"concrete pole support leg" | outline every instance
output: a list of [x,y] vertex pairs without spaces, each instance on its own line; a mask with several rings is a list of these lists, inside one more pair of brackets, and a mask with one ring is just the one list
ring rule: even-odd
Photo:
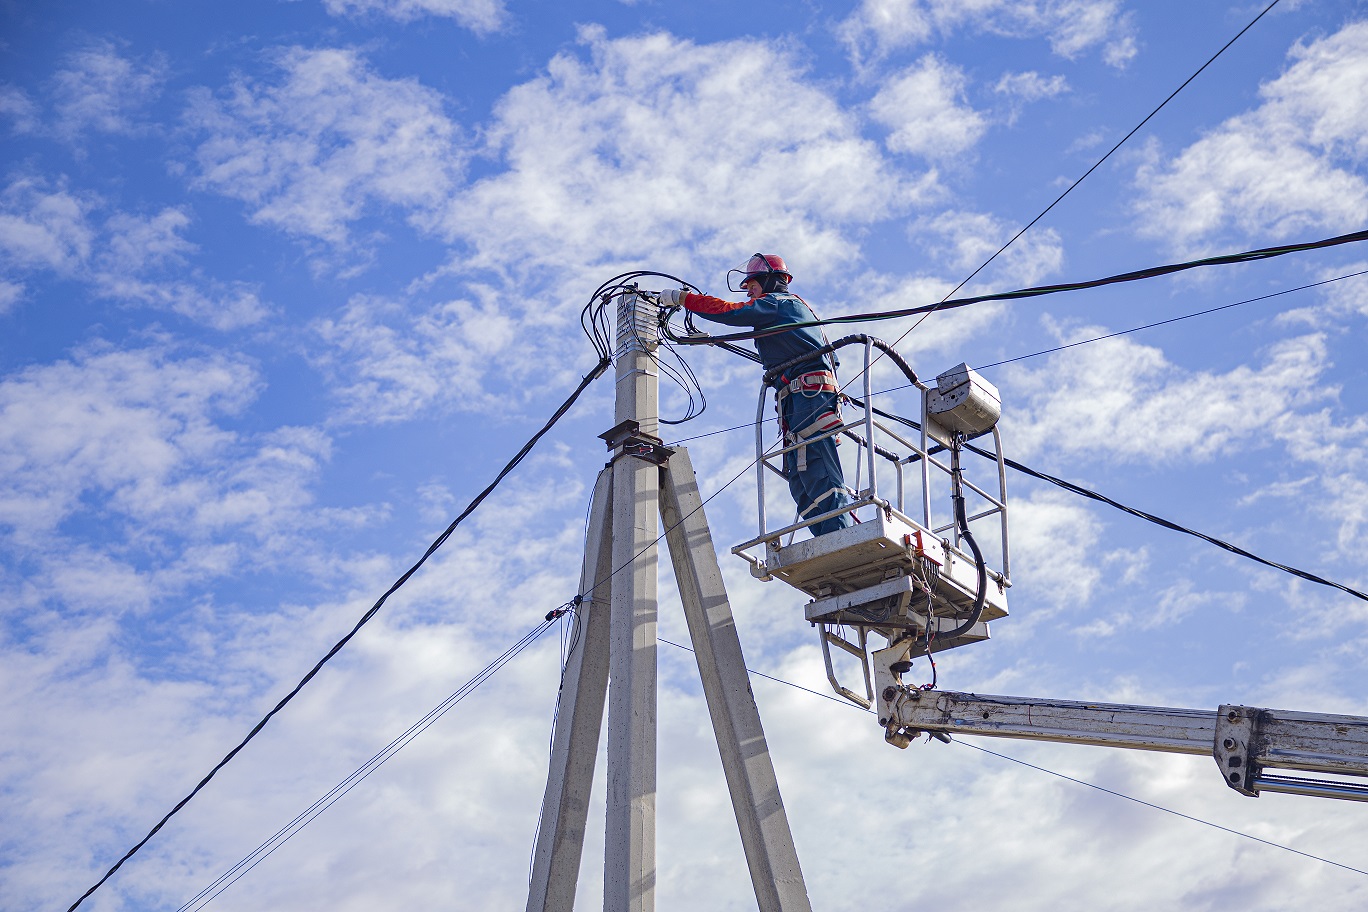
[[687,450],[679,448],[671,458],[663,480],[661,504],[670,554],[759,908],[763,912],[810,912],[811,907],[758,711],[750,685],[746,665]]
[[608,684],[610,581],[612,570],[612,469],[607,467],[599,475],[594,489],[579,591],[584,599],[577,612],[577,631],[563,671],[551,760],[534,857],[527,912],[572,912],[587,822],[588,808]]

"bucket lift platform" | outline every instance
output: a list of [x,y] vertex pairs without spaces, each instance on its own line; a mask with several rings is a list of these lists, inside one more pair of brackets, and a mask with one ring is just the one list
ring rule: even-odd
[[[817,538],[797,541],[785,547],[767,547],[766,572],[813,597],[804,610],[810,622],[874,627],[889,636],[902,629],[925,633],[928,615],[947,630],[971,613],[976,597],[976,565],[973,557],[897,512],[878,510],[872,518]],[[987,639],[987,622],[1007,616],[1005,580],[998,574],[990,574],[980,624],[960,639]],[[946,648],[950,643],[934,643],[935,648]]]
[[[933,388],[913,380],[921,395],[920,421],[910,420],[875,406],[869,378],[874,340],[865,339],[865,399],[847,399],[844,408],[856,417],[821,436],[838,435],[857,444],[854,502],[842,510],[857,518],[854,524],[815,538],[795,539],[796,532],[836,514],[825,514],[776,529],[765,528],[765,470],[782,475],[782,455],[796,447],[768,448],[757,433],[761,534],[731,550],[751,563],[751,574],[763,580],[779,579],[812,597],[803,611],[806,619],[819,629],[829,679],[837,693],[867,708],[873,699],[868,636],[874,632],[888,639],[888,647],[873,653],[873,662],[905,671],[914,657],[989,639],[989,622],[1007,617],[1008,562],[1005,469],[996,422],[1001,412],[997,390],[963,364],[939,376]],[[992,433],[998,465],[996,491],[965,480],[958,461],[964,440]],[[866,695],[856,694],[839,683],[830,657],[832,644],[861,660]],[[1000,571],[988,567],[967,529],[970,523],[993,519],[1001,546]],[[920,481],[921,522],[906,513],[910,477]],[[946,505],[968,495],[977,509],[960,524]],[[762,417],[769,390],[762,389],[759,411]],[[933,516],[951,514],[946,522],[935,524]],[[879,484],[897,492],[882,497]],[[980,569],[984,572],[980,606]]]

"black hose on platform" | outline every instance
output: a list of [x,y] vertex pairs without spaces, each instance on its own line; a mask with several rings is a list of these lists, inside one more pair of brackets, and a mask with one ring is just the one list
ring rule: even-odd
[[963,537],[973,554],[977,570],[977,589],[974,607],[968,619],[952,630],[944,633],[937,632],[936,638],[952,639],[967,633],[981,618],[986,600],[987,578],[987,568],[980,549],[970,531],[967,520],[964,496],[960,494],[955,497],[955,517]]

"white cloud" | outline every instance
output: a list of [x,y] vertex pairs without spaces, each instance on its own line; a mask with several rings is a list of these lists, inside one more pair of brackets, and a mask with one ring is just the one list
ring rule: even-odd
[[140,272],[151,266],[161,266],[168,262],[179,263],[184,262],[184,255],[194,251],[194,246],[179,235],[191,222],[189,215],[182,209],[168,208],[151,217],[139,218],[122,212],[112,216],[104,226],[111,238],[103,255],[109,265],[121,272]]
[[358,15],[372,13],[387,16],[401,22],[409,22],[424,16],[451,18],[478,34],[488,34],[500,30],[507,21],[507,12],[502,0],[324,0],[324,8],[332,15]]
[[111,43],[101,42],[68,55],[65,67],[53,76],[55,121],[54,128],[59,136],[70,139],[87,132],[125,134],[137,132],[143,126],[135,120],[140,111],[159,93],[165,77],[165,66],[159,61],[138,63],[121,56]]
[[0,198],[0,252],[13,268],[45,268],[67,273],[89,258],[95,233],[86,221],[93,203],[70,192],[63,186],[52,188],[35,178],[19,178],[8,184]]
[[[184,262],[186,256],[196,251],[196,246],[180,236],[192,221],[184,210],[168,208],[148,218],[119,212],[108,219],[104,227],[105,242],[92,263],[91,279],[95,293],[102,297],[178,313],[200,323],[224,331],[257,324],[267,317],[271,310],[261,302],[254,287],[246,283],[225,283],[208,280]],[[187,281],[175,276],[188,275],[198,281]]]
[[246,408],[261,386],[256,372],[242,360],[221,355],[183,356],[164,348],[122,351],[98,347],[78,352],[73,359],[24,369],[0,382],[0,461],[4,481],[0,491],[0,523],[9,528],[11,542],[31,547],[61,535],[62,524],[77,513],[102,512],[106,529],[127,543],[157,549],[153,543],[170,533],[199,543],[229,527],[263,538],[299,520],[299,512],[311,500],[307,489],[330,452],[327,438],[312,430],[284,428],[253,438],[228,430],[218,422]]
[[[963,273],[977,269],[1019,230],[990,214],[949,210],[919,220],[913,225],[912,236],[926,247],[950,272]],[[1023,235],[995,259],[990,267],[997,286],[1007,282],[1017,287],[1037,284],[1046,276],[1059,270],[1063,261],[1063,245],[1058,233],[1052,229],[1038,229]]]
[[[1368,276],[1361,275],[1326,286],[1324,293],[1327,303],[1325,308],[1331,316],[1355,315],[1368,318]],[[1319,278],[1328,279],[1359,272],[1368,272],[1368,262],[1360,261],[1322,272]]]
[[10,117],[13,121],[15,133],[35,133],[40,128],[37,107],[25,92],[12,86],[0,86],[0,114]]
[[1192,613],[1234,612],[1243,608],[1247,599],[1247,592],[1235,592],[1197,591],[1191,581],[1183,578],[1154,592],[1142,609],[1096,609],[1089,620],[1074,627],[1073,634],[1086,639],[1114,636],[1127,632],[1172,629]]
[[[202,601],[182,605],[166,599],[165,571],[140,572],[93,549],[80,549],[44,568],[61,572],[62,617],[7,599],[4,604],[29,610],[4,630],[23,629],[22,645],[0,636],[0,723],[24,746],[0,755],[4,818],[33,826],[36,838],[6,851],[0,867],[30,879],[16,887],[32,906],[50,905],[138,838],[149,807],[165,811],[363,612],[409,560],[391,554],[336,557],[302,604],[282,607],[273,595],[238,611]],[[179,904],[509,645],[508,630],[530,630],[551,607],[572,596],[581,538],[582,485],[563,467],[526,487],[513,478],[498,494],[497,511],[472,518],[322,675],[176,820],[181,837],[156,840],[106,888],[105,896]],[[230,894],[254,906],[263,892],[290,906],[300,894],[299,854],[328,867],[361,844],[335,834],[375,832],[361,821],[382,814],[386,830],[398,820],[408,834],[355,869],[328,878],[371,904],[406,896],[414,906],[429,906],[450,881],[425,875],[437,861],[421,845],[462,843],[476,833],[483,847],[464,846],[458,868],[474,863],[509,876],[478,877],[470,895],[517,893],[515,872],[525,864],[511,848],[531,838],[557,669],[555,637],[547,637],[526,655],[240,885]],[[255,501],[306,495],[311,468],[297,470],[304,431],[282,428],[238,463],[233,442],[197,474],[242,473],[254,481],[237,492],[264,496],[214,499],[203,525],[219,520],[240,530],[275,525]],[[267,558],[298,576],[313,548],[272,540]],[[161,598],[153,623],[117,612]],[[186,377],[170,377],[166,399],[186,393]],[[454,751],[464,758],[454,767],[442,756]]]
[[1234,229],[1244,235],[1283,238],[1313,230],[1350,230],[1361,227],[1363,211],[1368,210],[1368,184],[1360,170],[1368,155],[1368,100],[1358,88],[1368,83],[1368,22],[1358,22],[1309,45],[1297,45],[1289,54],[1293,64],[1278,78],[1261,86],[1262,105],[1229,120],[1170,160],[1159,160],[1141,168],[1136,177],[1142,193],[1136,204],[1145,232],[1181,247],[1204,243]]
[[[259,299],[255,288],[245,283],[222,283],[207,278],[185,261],[197,248],[180,235],[192,222],[185,210],[170,207],[150,216],[114,212],[100,228],[91,223],[102,204],[97,199],[77,197],[60,184],[56,189],[34,178],[17,178],[0,194],[0,256],[14,273],[53,271],[59,277],[87,282],[97,297],[174,312],[223,331],[259,323],[270,311]],[[7,280],[0,294],[0,312],[14,306],[27,292],[23,284]]]
[[95,276],[94,292],[99,296],[127,304],[133,304],[176,313],[203,325],[222,331],[229,331],[257,325],[271,315],[274,309],[261,300],[255,286],[244,282],[225,283],[205,280],[198,284],[172,280],[149,281],[133,275],[100,273]]
[[919,45],[962,29],[1014,37],[1045,37],[1056,54],[1070,59],[1100,44],[1104,60],[1111,66],[1124,67],[1136,54],[1133,22],[1119,0],[948,0],[864,0],[858,10],[841,22],[836,31],[856,60],[883,57],[893,50]]
[[800,57],[779,48],[740,41],[699,46],[663,33],[612,40],[593,27],[582,32],[591,60],[565,53],[551,60],[547,75],[514,88],[503,97],[486,132],[490,153],[508,165],[505,171],[479,181],[453,199],[443,223],[452,238],[470,246],[455,266],[506,270],[522,275],[566,263],[613,266],[646,258],[667,268],[674,263],[729,265],[747,251],[778,246],[809,275],[850,261],[858,251],[848,230],[892,216],[937,193],[934,174],[912,181],[891,167],[834,98],[805,80]]
[[222,97],[197,92],[186,116],[192,128],[205,136],[196,151],[199,186],[246,202],[251,208],[253,221],[342,247],[349,243],[349,226],[376,208],[396,207],[420,221],[449,196],[463,159],[455,145],[456,127],[443,113],[441,95],[411,79],[388,80],[374,72],[356,51],[345,49],[312,50],[296,47],[278,54],[279,81],[271,85],[240,77]]
[[495,356],[504,355],[500,381],[511,382],[521,371],[537,372],[536,386],[549,377],[542,360],[513,357],[509,352],[522,333],[514,317],[500,310],[500,301],[492,297],[479,304],[463,300],[445,302],[413,315],[400,304],[358,295],[338,315],[315,322],[313,331],[326,347],[315,359],[330,377],[330,387],[343,404],[343,419],[370,422],[404,420],[433,405],[461,410],[481,409],[497,401],[481,389],[481,378]]
[[[1093,512],[1078,498],[1063,491],[1047,490],[1026,497],[1016,497],[1011,504],[1011,557],[1015,590],[1033,593],[1033,600],[1059,610],[1071,608],[1080,612],[1086,609],[1095,589],[1103,578],[1103,567],[1096,554],[1102,535],[1102,526]],[[1037,609],[1032,619],[1039,622],[1043,614]]]
[[919,155],[937,161],[956,159],[975,146],[988,128],[985,118],[964,102],[965,77],[962,70],[933,55],[926,55],[914,66],[884,80],[879,91],[870,102],[870,114],[875,121],[892,129],[885,145],[892,151]]
[[4,315],[14,308],[17,303],[23,298],[26,289],[22,284],[0,279],[0,315]]
[[[1010,375],[1012,384],[1027,406],[1009,420],[1011,438],[1022,453],[1058,452],[1107,456],[1124,461],[1160,464],[1176,460],[1209,459],[1262,433],[1271,436],[1307,405],[1324,400],[1330,393],[1319,379],[1327,366],[1326,341],[1320,334],[1282,340],[1268,351],[1263,367],[1239,366],[1224,374],[1185,371],[1167,360],[1160,350],[1123,337],[1104,340],[1071,350],[1037,371],[1017,370]],[[1102,334],[1097,326],[1066,332],[1055,329],[1061,343]],[[1161,446],[1152,434],[1155,427],[1166,428]]]
[[993,87],[996,93],[1018,98],[1028,102],[1048,98],[1052,98],[1070,91],[1067,81],[1063,75],[1045,77],[1035,71],[1005,73]]

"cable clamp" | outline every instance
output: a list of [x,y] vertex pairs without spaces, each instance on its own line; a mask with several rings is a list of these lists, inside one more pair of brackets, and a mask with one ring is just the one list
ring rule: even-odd
[[549,622],[557,619],[574,610],[582,601],[582,596],[576,595],[573,600],[562,605],[552,610],[546,614],[545,620]]

